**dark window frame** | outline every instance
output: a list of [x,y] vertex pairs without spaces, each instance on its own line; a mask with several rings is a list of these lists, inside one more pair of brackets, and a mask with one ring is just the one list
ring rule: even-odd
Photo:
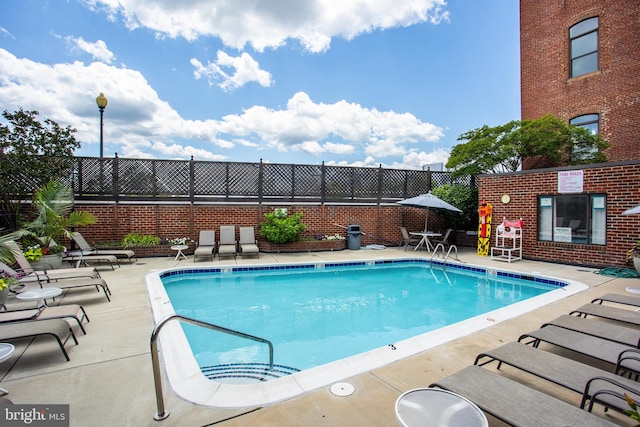
[[[589,245],[606,246],[607,238],[606,226],[607,212],[607,193],[564,193],[562,194],[542,194],[537,196],[537,205],[536,209],[537,221],[536,240],[540,242],[567,243],[585,245]],[[563,211],[558,207],[563,204],[557,201],[563,198],[568,199],[572,197],[579,197],[584,198],[584,206],[585,210],[584,215],[580,218],[569,216],[567,210]],[[571,229],[570,235],[571,241],[566,241],[556,234],[556,227],[567,228]],[[542,209],[552,209],[547,214],[551,213],[551,223],[550,228],[543,230],[544,223]],[[599,217],[601,230],[594,230],[594,221],[595,211],[600,211],[604,216]],[[580,220],[579,224],[574,231],[570,225],[572,220]],[[551,199],[551,205],[542,206],[542,199]],[[564,200],[565,207],[569,204],[568,200]],[[599,199],[596,205],[595,199]],[[562,221],[561,225],[557,222]]]
[[[573,78],[588,74],[599,70],[599,16],[594,16],[585,19],[575,24],[569,28],[569,52],[570,78]],[[595,32],[595,49],[580,53],[574,55],[574,43],[585,39],[594,35]],[[595,54],[595,68],[581,72],[576,69],[575,62],[582,59],[586,59]],[[593,24],[595,21],[595,27]]]

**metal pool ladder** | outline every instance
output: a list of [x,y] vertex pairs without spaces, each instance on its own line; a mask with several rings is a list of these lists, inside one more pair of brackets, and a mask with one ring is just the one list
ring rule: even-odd
[[171,320],[180,320],[198,326],[235,336],[267,344],[269,347],[269,370],[273,370],[273,345],[269,340],[251,335],[245,333],[202,321],[177,314],[173,314],[161,320],[155,325],[151,335],[150,342],[156,398],[158,411],[154,415],[154,420],[159,421],[166,419],[170,414],[168,410],[165,411],[162,388],[162,384],[157,346],[157,337],[163,327]]
[[452,251],[453,249],[455,252],[455,256],[454,258],[458,261],[460,261],[458,257],[458,253],[457,246],[455,245],[450,245],[450,246],[445,256],[444,247],[443,243],[438,243],[435,248],[430,258],[430,264],[431,264],[434,257],[437,253],[437,252],[440,247],[442,251],[442,255],[444,259],[444,268],[446,268],[446,262]]

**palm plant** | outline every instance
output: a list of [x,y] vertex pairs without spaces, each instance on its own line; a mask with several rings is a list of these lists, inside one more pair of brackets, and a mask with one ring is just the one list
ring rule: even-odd
[[33,197],[33,211],[35,215],[35,219],[23,225],[21,229],[12,234],[17,240],[26,238],[38,241],[42,248],[48,248],[58,244],[54,242],[65,236],[70,237],[72,228],[95,223],[95,218],[91,213],[82,211],[73,211],[74,202],[73,193],[70,186],[64,184],[58,180],[52,180],[37,191]]

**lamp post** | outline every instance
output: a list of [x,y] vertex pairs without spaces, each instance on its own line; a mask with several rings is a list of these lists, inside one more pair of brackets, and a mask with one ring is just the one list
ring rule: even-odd
[[100,113],[100,158],[104,157],[103,156],[103,119],[104,109],[106,108],[108,101],[104,94],[100,93],[96,99],[96,103],[99,109]]

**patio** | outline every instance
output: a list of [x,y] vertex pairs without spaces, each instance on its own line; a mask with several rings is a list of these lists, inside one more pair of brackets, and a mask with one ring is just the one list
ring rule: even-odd
[[[103,267],[100,272],[112,291],[111,303],[95,290],[67,292],[55,302],[82,304],[92,321],[86,325],[87,335],[78,334],[79,345],[67,345],[71,361],[65,362],[56,347],[46,340],[38,340],[22,355],[27,340],[16,341],[16,352],[0,365],[0,386],[9,390],[8,398],[15,403],[42,404],[70,403],[70,426],[77,426],[200,426],[218,424],[229,426],[287,426],[314,425],[339,426],[348,425],[395,426],[394,404],[400,394],[414,388],[422,387],[472,364],[478,353],[518,339],[520,334],[536,329],[544,322],[569,311],[607,292],[625,293],[626,286],[639,286],[638,279],[615,278],[594,274],[594,269],[522,260],[511,264],[500,263],[477,255],[472,248],[461,249],[460,257],[463,262],[577,280],[590,286],[588,290],[425,352],[345,380],[355,387],[355,393],[346,397],[336,397],[325,387],[302,396],[265,407],[234,410],[196,406],[177,397],[163,378],[165,405],[171,416],[162,421],[154,421],[153,416],[157,410],[151,362],[149,340],[153,326],[144,277],[147,273],[180,265],[193,266],[193,259],[177,261],[172,257],[143,258],[131,266],[125,263],[114,271]],[[412,256],[427,256],[425,251],[412,252],[390,248],[383,250],[370,250],[280,254],[261,254],[259,259],[226,259],[210,262],[197,262],[197,266],[239,264],[255,264],[390,258]],[[527,384],[578,406],[581,396],[505,367],[500,372],[511,377],[522,376]],[[611,411],[605,414],[601,407],[596,407],[595,413],[622,425],[635,425],[632,419]],[[490,418],[491,426],[502,425]]]

